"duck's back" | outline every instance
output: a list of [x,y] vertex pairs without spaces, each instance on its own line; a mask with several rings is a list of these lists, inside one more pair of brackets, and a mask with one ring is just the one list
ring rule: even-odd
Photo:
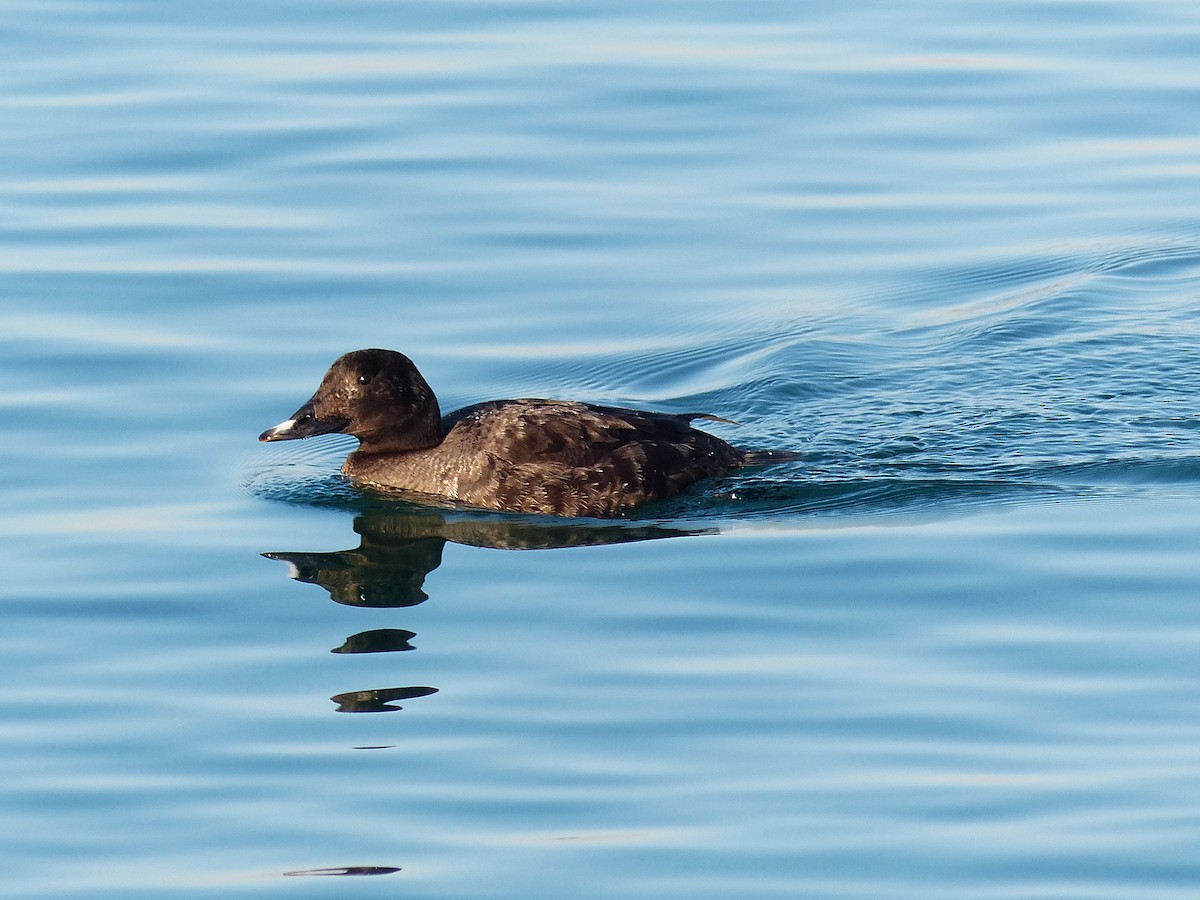
[[743,453],[714,436],[690,427],[690,421],[702,414],[671,414],[639,411],[567,401],[523,399],[483,403],[457,411],[443,418],[444,440],[437,447],[400,454],[353,453],[346,462],[344,473],[361,483],[381,488],[417,492],[490,509],[573,516],[614,516],[644,501],[674,496],[700,479],[722,475],[743,462]]

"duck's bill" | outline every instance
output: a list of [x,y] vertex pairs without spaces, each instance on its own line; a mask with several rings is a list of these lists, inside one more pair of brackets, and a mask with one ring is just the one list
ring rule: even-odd
[[309,403],[299,409],[292,417],[265,431],[259,437],[259,442],[268,442],[308,438],[314,436],[342,431],[348,423],[346,419],[323,420],[317,419],[314,413],[313,406]]

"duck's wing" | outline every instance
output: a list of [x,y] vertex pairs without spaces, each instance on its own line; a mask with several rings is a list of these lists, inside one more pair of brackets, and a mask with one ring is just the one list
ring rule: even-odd
[[482,403],[451,414],[443,422],[450,443],[482,448],[496,458],[514,464],[537,462],[586,467],[600,462],[617,449],[628,445],[660,442],[688,444],[698,435],[717,441],[714,437],[691,428],[689,423],[697,417],[726,422],[731,421],[702,413],[662,413],[568,401],[520,399]]
[[455,414],[448,442],[466,442],[486,453],[490,461],[487,487],[499,508],[564,515],[611,516],[645,501],[673,496],[702,478],[720,475],[742,462],[740,452],[714,436],[690,427],[689,422],[703,414],[655,413],[567,401],[521,400],[481,404]]

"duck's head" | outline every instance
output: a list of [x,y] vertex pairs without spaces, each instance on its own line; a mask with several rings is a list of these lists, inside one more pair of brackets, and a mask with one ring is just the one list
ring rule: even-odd
[[386,452],[410,450],[434,446],[441,441],[440,411],[434,393],[409,358],[395,350],[365,349],[347,353],[336,360],[325,375],[315,394],[288,419],[260,434],[259,440],[265,442],[306,438],[327,433],[344,433],[358,437],[363,452]]

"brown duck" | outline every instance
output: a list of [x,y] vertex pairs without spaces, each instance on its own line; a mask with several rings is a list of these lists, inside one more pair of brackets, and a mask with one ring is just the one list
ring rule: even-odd
[[333,363],[312,398],[287,420],[259,435],[264,442],[305,438],[337,431],[355,436],[361,445],[347,457],[341,471],[357,485],[377,490],[396,491],[493,510],[568,516],[615,517],[646,501],[672,497],[702,479],[722,476],[734,468],[795,459],[794,453],[740,450],[689,424],[695,418],[730,421],[702,413],[658,413],[569,401],[522,399],[483,402],[442,416],[433,391],[408,357],[391,350],[365,349],[345,354]]

